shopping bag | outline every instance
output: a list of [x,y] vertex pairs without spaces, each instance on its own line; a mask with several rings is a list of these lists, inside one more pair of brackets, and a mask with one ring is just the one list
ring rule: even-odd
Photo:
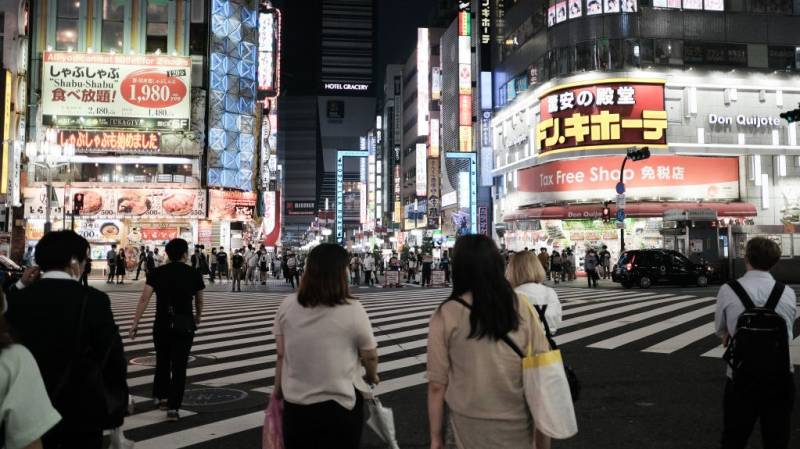
[[[523,358],[523,384],[526,401],[531,412],[537,430],[553,439],[564,439],[569,438],[577,434],[578,430],[571,392],[560,350],[549,350],[537,353],[533,353],[532,331],[528,346],[527,356]],[[528,306],[536,327],[537,339],[546,338],[537,314],[528,302]]]
[[262,449],[283,449],[283,435],[282,430],[283,412],[284,404],[282,399],[278,399],[272,396],[265,411],[265,419],[262,431]]
[[121,427],[118,427],[111,430],[110,435],[110,440],[109,449],[133,449],[135,444],[134,442],[125,438],[123,431]]
[[367,425],[379,436],[382,441],[386,443],[388,448],[393,449],[399,449],[395,434],[395,429],[393,413],[390,408],[383,407],[379,399],[375,396],[365,399],[367,405],[369,416],[367,420]]

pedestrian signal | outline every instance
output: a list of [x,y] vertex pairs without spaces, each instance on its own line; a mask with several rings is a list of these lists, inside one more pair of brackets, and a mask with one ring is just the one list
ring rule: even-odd
[[75,215],[79,215],[82,210],[84,206],[84,194],[82,193],[76,193],[73,197],[73,214]]
[[650,156],[650,152],[649,147],[643,147],[639,149],[629,149],[627,152],[627,157],[629,160],[636,161],[648,159]]
[[604,223],[609,223],[611,219],[610,210],[610,209],[607,205],[603,208],[602,213],[602,219]]

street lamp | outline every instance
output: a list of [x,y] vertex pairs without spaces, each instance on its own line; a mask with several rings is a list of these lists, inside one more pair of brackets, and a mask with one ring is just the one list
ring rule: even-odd
[[69,165],[75,154],[75,147],[71,144],[61,145],[44,141],[40,142],[27,142],[25,149],[25,153],[31,165],[45,169],[47,173],[46,192],[46,220],[43,232],[48,233],[51,229],[51,199],[53,170]]

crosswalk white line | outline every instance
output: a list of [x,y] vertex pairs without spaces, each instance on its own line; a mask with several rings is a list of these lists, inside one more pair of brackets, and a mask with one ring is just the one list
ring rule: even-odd
[[633,315],[626,316],[622,318],[605,322],[600,324],[577,330],[569,333],[558,335],[555,338],[556,342],[561,345],[631,324],[671,312],[692,306],[692,305],[709,301],[706,299],[695,299],[697,300],[683,301]]
[[665,297],[650,300],[643,302],[638,302],[621,307],[615,308],[594,313],[580,316],[569,319],[563,321],[560,327],[561,329],[607,317],[617,315],[663,303],[678,301],[688,298],[692,296],[680,296],[676,297],[664,295]]
[[563,314],[568,315],[596,309],[606,308],[619,305],[619,304],[634,303],[661,298],[665,295],[645,295],[632,298],[621,299],[613,300],[615,301],[607,300],[597,302],[593,301],[588,304],[585,302],[575,303],[569,304],[574,307],[563,307]]
[[614,349],[637,340],[642,339],[671,328],[699,318],[706,317],[714,312],[715,305],[711,305],[703,308],[686,313],[643,327],[588,345],[588,347],[595,348]]
[[713,335],[715,326],[713,322],[710,322],[658,343],[643,350],[644,352],[648,352],[666,354],[670,354],[706,337]]
[[[158,409],[145,412],[133,414],[126,417],[122,427],[123,431],[132,430],[160,423],[166,422],[166,412]],[[179,412],[181,417],[184,418],[197,414],[194,412],[181,409]]]

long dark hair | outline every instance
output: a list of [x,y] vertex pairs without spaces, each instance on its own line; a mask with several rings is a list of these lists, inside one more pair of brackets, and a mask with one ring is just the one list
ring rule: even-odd
[[349,288],[347,276],[347,270],[349,258],[346,250],[338,245],[325,243],[316,247],[309,253],[305,263],[305,267],[298,291],[298,302],[304,307],[329,306],[329,307],[346,304],[348,299],[352,299]]
[[452,252],[452,265],[453,287],[450,299],[457,298],[470,291],[473,299],[470,315],[470,331],[468,338],[480,339],[486,337],[497,340],[519,327],[520,318],[518,312],[516,296],[512,287],[504,275],[504,261],[495,243],[486,235],[465,235],[458,239]]

